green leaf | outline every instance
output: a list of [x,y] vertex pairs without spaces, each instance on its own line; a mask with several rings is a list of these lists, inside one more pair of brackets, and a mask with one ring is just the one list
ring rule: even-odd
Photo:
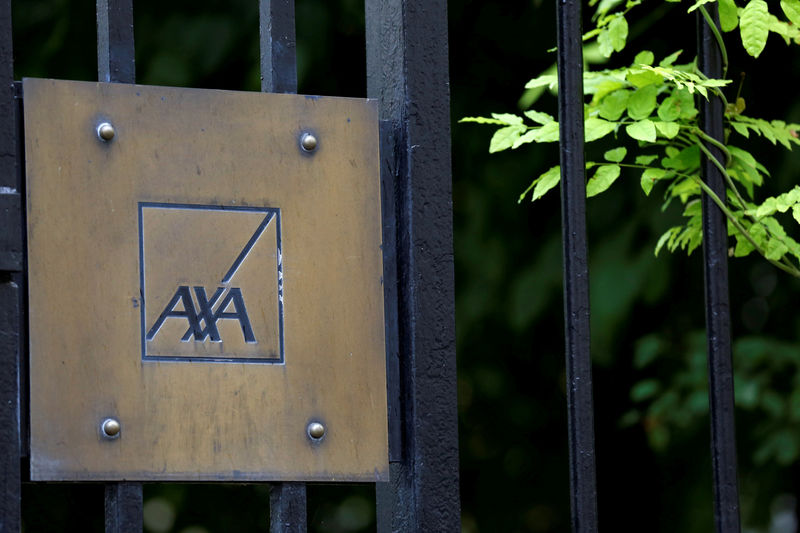
[[619,177],[621,170],[619,165],[600,165],[594,175],[588,182],[586,188],[586,192],[587,198],[592,197],[603,192],[608,189],[615,180]]
[[720,23],[721,29],[725,32],[729,32],[735,29],[738,25],[738,12],[734,0],[719,0],[718,4]]
[[636,157],[635,162],[638,165],[644,165],[646,166],[650,164],[659,157],[656,155],[641,155]]
[[680,100],[673,96],[671,96],[664,99],[660,105],[657,112],[660,119],[667,122],[674,121],[680,117]]
[[695,4],[691,7],[689,8],[687,12],[690,13],[695,10],[702,5],[716,0],[696,0]]
[[591,81],[585,78],[584,93],[587,94],[594,94],[592,105],[596,105],[604,96],[613,92],[626,86],[624,82],[617,78],[609,79],[596,79]]
[[670,245],[674,240],[676,235],[683,228],[680,226],[674,226],[665,232],[659,239],[656,246],[653,254],[657,257],[659,252],[666,243],[669,249]]
[[751,378],[744,378],[737,376],[734,379],[735,400],[737,407],[740,406],[751,410],[757,406],[760,386],[759,382]]
[[792,209],[792,215],[795,220],[800,224],[800,205],[794,205]]
[[494,153],[505,150],[512,147],[526,129],[524,126],[507,126],[496,131],[491,139],[490,144],[489,152]]
[[508,113],[492,113],[492,117],[497,120],[501,121],[501,123],[509,125],[523,125],[523,118],[517,115]]
[[651,70],[639,68],[632,68],[627,71],[626,77],[627,81],[636,87],[640,88],[663,82],[663,76],[658,73]]
[[554,121],[555,119],[549,114],[533,110],[529,110],[524,112],[525,116],[534,122],[543,125]]
[[644,380],[637,383],[631,388],[630,395],[632,401],[637,402],[643,401],[654,397],[660,390],[660,385],[658,381],[651,379]]
[[683,217],[689,217],[700,216],[702,213],[702,205],[699,200],[695,199],[687,203],[683,213]]
[[700,160],[700,151],[698,145],[692,145],[666,158],[662,159],[661,163],[663,167],[681,171],[690,170],[698,167]]
[[[598,6],[596,11],[598,15],[605,15],[609,11],[614,8],[623,3],[624,0],[601,0]],[[597,0],[591,0],[590,6],[591,5],[597,4]]]
[[616,126],[615,123],[593,117],[591,117],[585,120],[585,142],[591,142],[603,137],[614,130]]
[[742,257],[746,256],[750,253],[755,250],[755,249],[751,242],[740,233],[738,232],[735,234],[736,244],[734,251],[734,257]]
[[774,214],[777,210],[777,205],[776,198],[772,197],[766,199],[755,211],[754,215],[756,219],[758,219]]
[[559,123],[554,121],[553,122],[549,122],[540,128],[533,130],[536,132],[534,141],[538,142],[557,142],[559,139]]
[[649,168],[644,170],[641,177],[640,182],[641,187],[646,195],[649,195],[656,181],[663,178],[667,174],[667,170],[656,168]]
[[668,139],[674,138],[679,132],[680,127],[678,123],[674,122],[660,122],[656,121],[658,122],[654,122],[655,126],[659,133]]
[[546,74],[530,80],[525,86],[526,89],[532,89],[546,86],[552,90],[556,88],[558,83],[557,75],[553,74]]
[[691,120],[698,114],[695,104],[694,97],[690,94],[688,90],[677,90],[672,94],[678,101],[678,106],[680,110],[680,118]]
[[760,165],[750,153],[735,146],[729,145],[728,149],[733,157],[733,165],[731,169],[735,171],[741,168],[741,172],[736,175],[742,182],[746,180],[760,186],[763,182],[763,178],[759,172]]
[[628,115],[635,120],[641,120],[649,117],[655,108],[658,86],[650,85],[636,90],[629,98],[627,106]]
[[638,53],[635,57],[633,62],[633,66],[643,64],[649,66],[653,64],[654,60],[654,54],[650,51],[645,50]]
[[[558,166],[553,167],[541,175],[532,183],[528,190],[533,186],[533,193],[531,199],[532,202],[540,198],[546,193],[560,183],[560,166]],[[524,197],[525,193],[520,198],[520,202]]]
[[766,249],[765,257],[770,260],[779,260],[789,251],[787,246],[782,242],[778,239],[770,238],[767,244]]
[[701,217],[698,215],[687,222],[686,228],[676,240],[676,241],[680,241],[681,249],[685,248],[689,256],[702,242]]
[[619,147],[614,149],[606,151],[603,157],[608,161],[618,163],[623,160],[627,153],[627,149],[624,147]]
[[740,21],[740,32],[744,48],[752,57],[758,57],[765,47],[769,32],[769,17],[768,6],[765,0],[750,0],[741,12]]
[[731,126],[733,127],[735,131],[746,138],[749,138],[749,131],[746,125],[738,122],[731,122]]
[[543,127],[541,127],[528,129],[525,133],[515,140],[511,148],[515,149],[523,144],[533,142],[541,143],[542,142],[555,142],[559,140],[559,125],[556,121],[546,123]]
[[626,126],[626,131],[629,136],[637,140],[649,142],[655,142],[656,138],[656,131],[654,123],[651,120],[645,119]]
[[618,15],[608,25],[602,29],[597,39],[600,51],[605,57],[609,57],[614,51],[618,52],[622,50],[625,46],[628,34],[628,24],[624,16]]
[[506,125],[506,122],[494,118],[482,117],[465,117],[461,119],[460,118],[459,123],[474,123],[483,124],[502,125]]
[[659,66],[664,67],[671,67],[676,60],[682,52],[682,50],[679,50],[671,54],[665,58],[660,62],[659,61]]
[[629,29],[628,24],[624,16],[620,15],[613,19],[609,25],[609,35],[614,51],[620,52],[625,47]]
[[795,25],[789,22],[785,22],[770,14],[769,19],[769,31],[776,33],[782,37],[787,45],[790,45],[791,43],[800,41],[800,29]]
[[520,146],[527,143],[536,142],[537,140],[537,136],[539,133],[539,128],[532,128],[527,131],[516,139],[513,143],[511,148],[516,149]]
[[657,359],[662,348],[662,343],[658,336],[654,334],[650,334],[637,340],[636,343],[633,360],[635,368],[640,369],[644,368]]
[[[795,207],[800,204],[800,186],[795,186],[793,189],[776,197],[770,197],[765,199],[755,210],[751,209],[747,211],[748,215],[753,216],[758,219],[771,215],[777,212],[784,213],[790,209]],[[781,234],[785,234],[781,227],[779,231]]]
[[763,225],[759,224],[753,224],[748,230],[750,234],[753,239],[759,246],[763,248],[767,246],[768,236],[766,230]]
[[800,26],[800,0],[781,0],[780,4],[783,11],[787,18],[795,25]]
[[627,90],[618,90],[609,94],[602,99],[599,108],[599,114],[602,118],[613,121],[619,120],[626,108],[631,92]]

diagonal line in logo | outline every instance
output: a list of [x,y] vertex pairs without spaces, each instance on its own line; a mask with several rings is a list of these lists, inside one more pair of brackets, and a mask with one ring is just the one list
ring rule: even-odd
[[210,335],[212,341],[217,342],[221,340],[218,330],[216,326],[217,318],[212,310],[212,308],[224,291],[222,287],[218,288],[208,301],[206,298],[205,288],[201,287],[194,287],[199,306],[199,313],[197,313],[196,322],[197,326],[202,318],[206,326],[201,330],[195,331],[191,324],[181,339],[182,342],[187,342],[194,333],[195,340],[202,341]]
[[223,278],[221,283],[229,283],[253,247],[274,217],[275,213],[271,211],[264,219],[258,227]]

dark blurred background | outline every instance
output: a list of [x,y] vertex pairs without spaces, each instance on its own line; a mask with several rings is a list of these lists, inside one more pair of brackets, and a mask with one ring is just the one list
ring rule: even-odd
[[[556,145],[533,146],[489,156],[490,127],[455,123],[462,116],[516,111],[526,81],[555,63],[555,2],[537,0],[487,1],[453,0],[449,1],[458,351],[462,520],[464,532],[566,532],[569,526],[559,201],[556,192],[533,205],[516,200],[532,179],[557,162]],[[675,205],[662,214],[658,188],[648,199],[640,191],[638,175],[624,175],[608,192],[588,202],[600,524],[605,531],[704,532],[713,530],[701,254],[652,256],[657,237],[681,218]],[[792,524],[800,480],[800,312],[797,308],[800,283],[757,257],[731,260],[731,290],[743,524],[752,532],[791,533],[779,524]],[[256,0],[176,0],[169,2],[134,0],[138,83],[258,91],[258,13]],[[363,0],[296,0],[300,93],[361,97],[366,94]],[[15,0],[13,4],[16,76],[96,80],[94,2],[73,0]],[[228,531],[267,531],[268,490],[265,486],[171,485],[145,487],[145,523],[147,532],[210,533]],[[742,89],[749,115],[800,122],[800,103],[796,96],[800,50],[772,36],[760,61],[747,58],[734,38],[729,40],[732,79],[746,72]],[[102,531],[102,485],[26,485],[23,492],[25,531]],[[695,20],[683,4],[652,3],[631,19],[631,45],[611,65],[629,64],[637,50],[652,49],[658,58],[681,48],[687,61],[695,54]],[[374,489],[370,486],[312,485],[309,489],[309,512],[312,531],[341,532],[374,531]],[[786,191],[797,183],[798,157],[761,139],[737,140],[773,172],[760,198]],[[535,106],[555,114],[555,98],[545,94]]]

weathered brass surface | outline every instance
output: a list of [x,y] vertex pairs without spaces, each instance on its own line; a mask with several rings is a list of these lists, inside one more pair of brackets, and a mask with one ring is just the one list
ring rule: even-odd
[[[28,79],[24,80],[30,297],[31,479],[40,480],[376,481],[388,477],[387,430],[377,110],[373,103],[363,100]],[[110,142],[99,140],[99,124],[114,124]],[[319,139],[311,153],[302,148],[303,133]],[[106,419],[119,421],[103,430]]]

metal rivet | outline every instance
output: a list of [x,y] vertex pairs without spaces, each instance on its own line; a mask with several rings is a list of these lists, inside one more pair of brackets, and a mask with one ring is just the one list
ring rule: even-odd
[[325,428],[322,423],[316,422],[311,422],[308,426],[307,430],[309,437],[315,440],[319,440],[324,436],[325,432]]
[[97,134],[99,138],[103,141],[108,142],[114,138],[115,134],[115,129],[111,123],[105,122],[99,124],[97,128]]
[[103,421],[101,425],[101,429],[104,436],[110,439],[117,438],[119,435],[121,430],[121,426],[118,420],[112,418],[108,418]]
[[310,152],[315,150],[317,146],[318,142],[316,137],[309,133],[305,133],[301,138],[301,146],[305,151]]

